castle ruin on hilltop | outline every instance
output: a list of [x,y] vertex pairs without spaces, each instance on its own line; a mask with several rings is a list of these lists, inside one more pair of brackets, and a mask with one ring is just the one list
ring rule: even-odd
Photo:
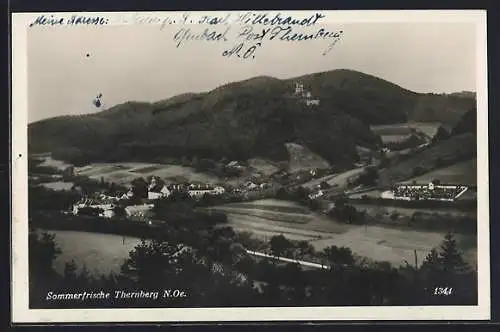
[[295,84],[295,95],[301,98],[301,101],[306,102],[304,103],[308,106],[318,106],[321,100],[313,98],[312,93],[304,88],[304,86],[302,82],[298,81]]

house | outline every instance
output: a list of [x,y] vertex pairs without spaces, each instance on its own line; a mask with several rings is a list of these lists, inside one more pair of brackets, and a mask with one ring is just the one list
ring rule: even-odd
[[306,101],[306,105],[309,106],[315,106],[319,105],[320,101],[317,99],[307,99]]
[[238,163],[240,162],[236,161],[232,161],[230,162],[225,166],[228,168],[236,169],[240,169],[244,167]]
[[107,209],[102,212],[98,214],[100,215],[98,216],[106,218],[111,218],[115,216],[115,213],[113,209]]
[[248,190],[252,190],[258,187],[257,184],[253,183],[255,182],[249,181],[245,183],[245,185]]
[[144,204],[140,205],[132,205],[125,207],[125,213],[127,217],[138,216],[144,216],[153,209],[154,205],[152,204]]
[[381,151],[383,153],[388,153],[392,151],[388,148],[382,148]]
[[321,190],[319,190],[315,192],[308,195],[309,199],[313,200],[323,196],[324,194],[325,193]]
[[221,186],[215,186],[212,191],[212,194],[216,195],[220,195],[225,193],[225,188]]
[[163,185],[161,188],[158,186],[151,188],[148,192],[148,199],[152,200],[159,199],[161,198],[170,196],[171,192],[166,185]]
[[131,188],[129,188],[129,189],[126,194],[125,193],[126,198],[132,198],[134,195],[133,189]]
[[104,210],[98,216],[110,218],[115,215],[114,214],[115,203],[112,200],[108,199],[101,201],[91,198],[84,198],[77,203],[73,205],[72,213],[75,215],[79,215],[80,209],[88,207],[89,208],[100,209]]
[[212,194],[214,187],[209,185],[201,185],[191,184],[188,189],[188,193],[191,197],[200,198],[204,196],[206,194]]
[[170,193],[174,191],[179,191],[186,190],[184,189],[190,185],[175,184],[171,184],[167,186],[167,188],[170,192]]

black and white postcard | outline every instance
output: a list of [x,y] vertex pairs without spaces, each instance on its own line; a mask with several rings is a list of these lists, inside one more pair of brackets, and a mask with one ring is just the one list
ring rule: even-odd
[[490,318],[488,156],[488,124],[485,11],[315,11],[20,13],[12,15],[12,318],[14,323],[101,322],[171,322],[389,320],[482,320]]

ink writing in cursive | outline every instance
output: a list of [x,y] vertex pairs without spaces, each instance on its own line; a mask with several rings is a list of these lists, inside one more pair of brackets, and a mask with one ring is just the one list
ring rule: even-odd
[[61,17],[57,17],[53,15],[48,16],[46,15],[39,15],[31,24],[30,22],[29,28],[37,25],[42,26],[72,25],[105,25],[110,21],[106,18],[97,16],[80,16],[74,15],[70,18],[66,20]]
[[206,28],[201,32],[197,31],[199,32],[194,31],[190,28],[182,28],[176,32],[173,39],[176,43],[177,48],[181,46],[185,41],[193,40],[198,41],[228,41],[227,35],[230,29],[228,26],[223,32],[214,29]]
[[253,60],[255,57],[255,50],[259,47],[263,45],[260,42],[247,48],[245,48],[245,43],[241,43],[228,50],[223,51],[222,56],[226,57],[230,57],[234,55],[239,58],[246,59],[251,57]]
[[250,24],[255,25],[259,24],[264,25],[289,25],[311,26],[314,25],[321,19],[325,17],[325,15],[318,13],[316,13],[306,18],[294,18],[291,16],[284,16],[280,13],[275,14],[274,16],[270,17],[268,13],[253,13],[249,12],[239,16],[237,22],[244,24]]
[[246,25],[240,29],[236,38],[245,40],[246,41],[259,41],[270,40],[268,41],[278,40],[290,42],[295,41],[301,41],[321,39],[333,40],[322,54],[325,55],[331,51],[333,47],[341,38],[343,31],[334,32],[321,28],[314,32],[310,33],[297,32],[290,26],[278,26],[271,28],[258,29],[252,25]]

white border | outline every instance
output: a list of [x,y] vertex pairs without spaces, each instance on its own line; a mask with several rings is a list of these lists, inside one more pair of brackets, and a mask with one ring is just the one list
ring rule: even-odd
[[[12,231],[12,322],[17,323],[119,322],[183,322],[206,321],[216,322],[231,321],[265,321],[380,320],[485,320],[490,319],[489,214],[488,177],[488,122],[486,50],[486,11],[449,10],[443,11],[407,11],[394,10],[390,11],[322,11],[328,21],[340,23],[387,22],[466,22],[476,23],[477,31],[477,136],[478,171],[478,264],[479,306],[433,306],[366,307],[223,308],[155,309],[101,309],[29,310],[28,305],[28,291],[27,158],[27,29],[30,22],[43,13],[16,13],[12,15]],[[109,25],[124,24],[124,18],[129,22],[134,12],[92,13],[86,12],[86,16],[95,15],[104,16],[109,19]],[[141,12],[140,15],[163,16],[181,15],[183,13],[161,12]],[[57,13],[58,16],[69,17],[75,13]],[[197,12],[190,15],[208,14]],[[292,14],[300,15],[299,11]]]

